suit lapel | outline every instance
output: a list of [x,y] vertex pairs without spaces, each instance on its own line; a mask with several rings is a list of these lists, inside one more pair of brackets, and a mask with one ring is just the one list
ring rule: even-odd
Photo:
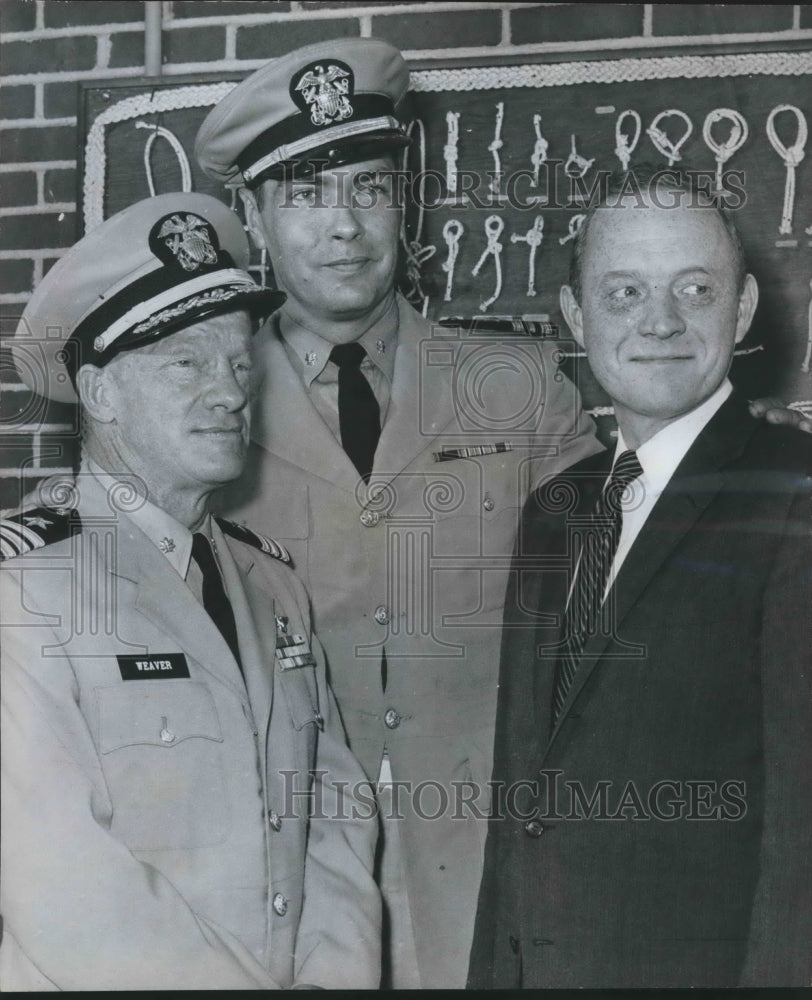
[[[659,498],[629,552],[608,597],[614,604],[612,634],[593,635],[585,644],[580,663],[550,739],[551,744],[567,715],[609,644],[622,634],[622,623],[644,593],[647,586],[719,492],[726,480],[721,468],[740,455],[758,424],[748,413],[746,403],[733,393],[696,439]],[[628,650],[628,656],[636,655],[633,647]]]
[[234,612],[239,637],[240,651],[249,699],[256,722],[264,724],[269,716],[273,698],[273,680],[275,668],[276,635],[275,618],[276,609],[272,597],[260,588],[252,584],[249,575],[254,565],[254,560],[250,553],[246,556],[238,549],[232,550],[229,540],[224,536],[215,522],[211,531],[216,535],[221,567]]
[[354,493],[359,477],[356,469],[312,403],[300,378],[290,362],[275,321],[271,319],[255,337],[254,352],[262,388],[254,404],[252,422],[252,439],[267,451],[350,493]]
[[[148,538],[124,515],[120,514],[117,523],[117,554],[111,569],[113,575],[131,581],[137,588],[135,608],[217,680],[230,688],[244,698],[245,694],[236,663],[227,643],[212,620],[184,582]],[[84,502],[80,509],[83,519],[87,515]],[[109,520],[110,510],[107,506],[105,515]]]
[[399,296],[397,302],[399,312],[398,341],[389,411],[381,432],[373,472],[372,483],[387,483],[430,447],[431,441],[451,423],[455,415],[453,394],[449,389],[447,375],[443,376],[444,391],[434,391],[435,387],[423,378],[431,372],[429,367],[422,368],[424,349],[422,345],[431,337],[431,327]]

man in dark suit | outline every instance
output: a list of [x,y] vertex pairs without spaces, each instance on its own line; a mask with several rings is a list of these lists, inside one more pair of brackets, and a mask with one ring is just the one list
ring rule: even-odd
[[734,224],[713,203],[690,201],[677,180],[666,197],[652,197],[651,176],[643,200],[631,205],[613,186],[602,205],[590,211],[575,248],[571,279],[560,297],[566,319],[615,409],[619,429],[617,449],[585,459],[537,488],[522,515],[506,602],[494,763],[496,806],[490,824],[468,986],[479,987],[665,987],[759,985],[798,986],[812,983],[812,821],[808,777],[812,770],[812,667],[810,663],[812,454],[807,436],[754,420],[726,377],[735,346],[746,334],[757,303],[757,282],[746,272]]

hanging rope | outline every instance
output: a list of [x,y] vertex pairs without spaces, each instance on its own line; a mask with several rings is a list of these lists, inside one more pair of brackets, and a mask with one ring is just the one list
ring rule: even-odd
[[[804,359],[801,366],[801,371],[805,373],[810,373],[810,361],[812,361],[812,298],[810,298],[808,313],[808,336],[807,347]],[[810,281],[810,289],[812,292],[812,281]]]
[[536,136],[533,153],[531,155],[531,162],[533,166],[533,185],[538,186],[539,180],[540,166],[547,162],[548,142],[541,132],[541,120],[542,116],[534,113],[533,120],[534,129]]
[[[768,138],[775,151],[782,157],[787,171],[781,221],[778,234],[785,235],[791,234],[795,195],[795,169],[804,158],[808,134],[807,121],[802,111],[793,105],[785,104],[774,108],[768,117],[766,128]],[[777,134],[775,127],[775,119],[781,112],[789,112],[795,115],[797,123],[796,143],[788,147],[784,146]]]
[[[715,157],[717,166],[716,173],[716,193],[723,192],[723,166],[745,143],[749,134],[749,130],[746,120],[737,110],[725,108],[718,108],[708,113],[705,119],[703,127],[703,139]],[[719,143],[712,136],[712,126],[721,121],[729,121],[731,125],[729,136],[726,141]]]
[[477,276],[489,255],[494,257],[496,273],[496,283],[493,295],[480,304],[480,310],[485,311],[501,295],[502,283],[501,255],[503,247],[499,241],[499,237],[504,229],[504,220],[495,214],[487,217],[484,224],[487,241],[486,248],[477,263],[472,270],[472,275]]
[[175,153],[181,170],[181,191],[186,192],[192,191],[192,175],[189,160],[180,142],[172,131],[158,125],[138,120],[135,124],[136,129],[147,129],[152,131],[145,144],[143,158],[147,181],[151,197],[155,197],[156,191],[152,175],[151,158],[151,152],[154,142],[160,137],[166,140]]
[[576,237],[587,215],[579,213],[570,218],[568,225],[568,233],[566,236],[559,238],[559,244],[564,245]]
[[488,146],[488,151],[492,154],[494,162],[494,168],[493,177],[489,184],[492,194],[500,194],[502,172],[500,152],[503,146],[503,142],[501,138],[501,134],[504,116],[504,103],[500,102],[496,104],[496,116],[494,138]]
[[[409,241],[406,225],[406,212],[402,212],[400,232],[400,240],[404,248],[406,260],[406,277],[410,287],[405,294],[407,299],[419,302],[425,314],[427,303],[427,297],[423,291],[421,271],[423,264],[435,254],[437,248],[432,245],[424,247],[421,242],[424,222],[425,206],[426,151],[426,138],[425,127],[420,119],[413,119],[405,132],[409,138],[416,129],[418,136],[418,148],[420,186],[417,199],[418,211],[414,238]],[[409,146],[403,151],[402,170],[405,173],[407,167]]]
[[446,261],[441,265],[442,269],[448,275],[444,297],[445,302],[451,301],[454,272],[459,251],[459,244],[465,228],[459,220],[453,219],[445,223],[442,234],[448,249]]
[[446,178],[447,196],[455,199],[457,192],[457,171],[460,112],[447,111],[446,115],[447,133],[447,141],[443,148],[443,154],[446,165]]
[[577,153],[574,133],[571,137],[571,152],[564,166],[564,171],[567,176],[572,177],[581,178],[592,165],[595,161],[594,158],[587,159]]
[[[628,170],[631,156],[638,144],[642,129],[642,123],[640,115],[634,109],[626,109],[620,113],[616,121],[615,134],[616,145],[614,151],[621,163],[623,171]],[[627,136],[623,130],[624,118],[632,118],[635,128],[632,137]]]
[[[655,117],[650,126],[646,131],[656,149],[667,158],[669,167],[682,158],[680,151],[692,133],[693,125],[689,117],[679,109],[670,109],[661,112]],[[660,128],[660,122],[666,117],[676,117],[681,119],[686,126],[684,134],[676,141],[672,142],[664,130]]]
[[521,242],[527,243],[529,247],[529,275],[526,295],[530,297],[536,297],[535,282],[535,263],[536,253],[543,240],[543,233],[544,221],[543,216],[537,215],[532,226],[525,235],[511,234],[511,243],[515,244]]

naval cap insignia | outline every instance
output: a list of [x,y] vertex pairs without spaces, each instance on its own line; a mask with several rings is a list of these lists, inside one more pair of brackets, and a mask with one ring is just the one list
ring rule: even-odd
[[215,265],[218,261],[219,242],[214,227],[203,218],[191,212],[176,212],[159,219],[150,232],[149,241],[150,249],[165,264],[179,264],[184,271],[191,272],[196,271],[205,265]]
[[309,110],[312,123],[317,126],[323,126],[348,119],[355,113],[351,101],[354,90],[354,76],[351,67],[341,60],[336,59],[316,62],[307,65],[291,80],[290,93],[292,99],[303,113]]

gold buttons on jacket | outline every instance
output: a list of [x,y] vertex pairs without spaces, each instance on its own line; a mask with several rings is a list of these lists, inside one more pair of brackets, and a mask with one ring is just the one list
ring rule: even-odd
[[361,511],[360,518],[362,525],[369,527],[377,525],[379,523],[380,517],[379,513],[376,511],[365,509]]
[[526,835],[533,838],[540,838],[546,828],[544,826],[539,820],[534,818],[526,822],[524,828]]
[[376,623],[383,625],[388,624],[390,619],[389,615],[389,611],[387,607],[382,604],[375,609],[374,616]]
[[397,729],[403,719],[394,708],[389,708],[384,715],[384,722],[388,729]]
[[268,819],[269,823],[273,830],[278,832],[281,828],[281,819],[277,813],[272,809],[268,811]]
[[288,907],[288,899],[281,893],[278,892],[274,894],[272,902],[272,907],[275,913],[279,916],[283,916],[286,914]]
[[483,501],[482,505],[485,511],[490,512],[494,510],[495,506],[495,502],[491,497],[486,495]]

